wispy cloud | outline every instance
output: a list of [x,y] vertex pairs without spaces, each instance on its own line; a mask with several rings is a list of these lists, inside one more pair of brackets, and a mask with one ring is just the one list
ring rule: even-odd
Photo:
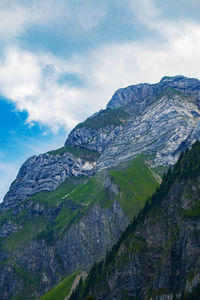
[[150,0],[136,0],[134,1],[128,0],[128,4],[133,13],[134,13],[135,17],[143,23],[149,26],[150,25],[152,24],[152,20],[154,20],[160,17],[161,15],[161,11],[154,3],[154,1]]
[[106,12],[104,6],[88,0],[84,1],[78,1],[76,6],[73,1],[62,1],[46,0],[36,1],[32,0],[28,1],[21,0],[21,1],[16,0],[10,1],[2,0],[0,3],[0,40],[10,42],[26,33],[26,31],[34,26],[40,27],[40,26],[55,30],[60,30],[63,35],[68,35],[78,33],[83,33],[96,28],[105,16]]

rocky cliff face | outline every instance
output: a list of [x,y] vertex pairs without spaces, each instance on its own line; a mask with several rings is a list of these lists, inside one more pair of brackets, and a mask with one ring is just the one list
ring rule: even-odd
[[[65,149],[60,149],[64,151],[53,151],[49,153],[42,154],[38,156],[32,156],[24,163],[19,172],[16,179],[12,184],[8,193],[5,195],[4,200],[0,207],[2,211],[4,211],[12,207],[26,199],[28,197],[37,193],[42,190],[50,191],[56,188],[70,176],[89,176],[95,173],[96,165],[96,153],[89,152],[90,156],[91,157],[87,157],[87,151],[85,156],[78,152],[80,156],[76,156],[76,155],[68,151],[64,152]],[[71,150],[70,148],[67,150]]]
[[150,84],[146,83],[135,85],[130,86],[126,88],[122,88],[116,91],[112,98],[107,105],[107,108],[124,107],[128,105],[129,106],[137,107],[137,110],[140,112],[145,108],[151,104],[155,97],[159,96],[168,89],[174,90],[181,92],[187,92],[193,95],[196,100],[196,103],[199,107],[199,100],[198,98],[200,86],[200,81],[197,79],[184,77],[184,76],[179,75],[172,77],[166,76],[162,78],[160,82],[156,84]]
[[200,202],[199,198],[200,190],[200,144],[198,143],[178,161],[172,173],[169,171],[160,188],[146,205],[143,212],[127,229],[118,242],[107,256],[105,261],[93,266],[84,285],[76,291],[76,298],[74,294],[70,299],[86,299],[87,296],[92,295],[91,299],[99,300],[112,299],[118,300],[124,299],[199,299],[200,293],[197,293],[197,288],[200,283],[200,261],[199,257],[200,251],[200,212],[199,208]]
[[98,113],[95,114],[89,118],[84,122],[77,125],[72,131],[69,135],[65,143],[65,146],[74,146],[96,151],[102,153],[106,148],[109,144],[111,142],[115,139],[123,128],[124,124],[130,119],[130,115],[122,108],[118,108],[112,109],[109,108],[105,110],[102,110]]
[[[113,96],[107,106],[107,110],[101,112],[75,128],[69,136],[65,145],[73,144],[90,149],[96,150],[102,153],[97,162],[97,170],[113,166],[130,158],[142,153],[153,155],[152,165],[156,166],[161,165],[170,165],[175,163],[181,151],[192,145],[195,140],[199,139],[200,113],[199,109],[200,101],[200,80],[179,76],[173,77],[165,77],[157,84],[141,84],[134,86],[130,86],[124,89],[119,89]],[[123,120],[120,126],[104,127],[103,121],[110,113],[110,120],[117,109],[121,109],[121,113],[129,113],[125,116],[120,115],[118,121]],[[101,129],[94,126],[91,128],[92,121],[95,124],[99,117],[101,120]]]
[[185,143],[189,146],[197,139],[200,137],[199,126],[200,116],[198,107],[194,103],[190,102],[182,96],[170,93],[169,95],[165,95],[153,103],[148,107],[138,116],[132,121],[127,123],[123,129],[118,135],[116,139],[109,144],[97,162],[97,169],[108,167],[142,153],[154,155],[152,161],[152,165],[170,165],[175,163],[182,149],[184,151]]
[[[44,206],[28,202],[25,206],[29,216],[25,226],[21,225],[15,226],[15,222],[5,222],[1,229],[1,236],[8,237],[6,245],[0,250],[0,262],[1,266],[0,279],[0,287],[1,285],[0,298],[3,300],[11,299],[11,297],[18,299],[37,299],[59,281],[62,277],[71,274],[75,271],[81,269],[87,269],[97,260],[103,257],[117,239],[129,223],[128,219],[120,207],[118,203],[114,203],[110,209],[104,210],[97,204],[89,210],[80,221],[71,225],[69,229],[62,233],[57,230],[57,238],[48,232],[48,226],[53,228],[52,224],[56,219],[61,209],[59,206],[57,209],[47,209]],[[19,220],[20,214],[19,209],[15,211],[15,218]],[[47,222],[46,216],[48,211],[48,217],[51,217],[51,222]],[[22,238],[16,233],[21,231],[25,238]],[[24,211],[25,207],[20,207],[20,211]],[[28,239],[27,233],[31,235]],[[15,237],[11,234],[15,233]],[[20,240],[16,241],[17,237]]]
[[64,267],[68,274],[72,273],[78,269],[86,269],[102,257],[104,257],[107,252],[113,245],[113,241],[117,241],[121,233],[126,227],[129,223],[128,217],[125,214],[118,203],[115,201],[110,209],[103,210],[100,205],[96,205],[89,210],[78,223],[71,226],[67,233],[63,238],[58,244],[59,254],[64,265]]

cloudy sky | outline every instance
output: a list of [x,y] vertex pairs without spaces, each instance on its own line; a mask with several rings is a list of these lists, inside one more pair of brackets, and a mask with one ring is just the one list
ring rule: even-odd
[[0,111],[1,117],[0,138],[0,202],[11,182],[16,176],[20,166],[30,155],[42,153],[62,146],[70,130],[78,123],[99,109],[104,108],[116,89],[141,82],[158,82],[162,76],[180,74],[200,78],[200,0],[192,0],[85,0],[0,0]]

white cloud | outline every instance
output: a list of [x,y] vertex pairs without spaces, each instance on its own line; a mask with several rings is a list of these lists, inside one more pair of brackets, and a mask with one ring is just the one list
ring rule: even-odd
[[155,6],[154,1],[150,0],[133,0],[135,1],[128,0],[128,4],[130,8],[138,20],[147,25],[151,25],[152,20],[156,20],[155,19],[160,17],[161,13],[161,12],[158,7]]
[[[77,120],[75,115],[71,113],[76,105],[73,101],[80,97],[80,93],[78,89],[64,85],[61,85],[57,83],[58,76],[63,72],[68,70],[67,65],[60,61],[55,60],[55,67],[52,63],[51,58],[47,53],[45,56],[36,55],[27,51],[23,51],[17,48],[13,48],[7,50],[3,60],[0,63],[0,92],[6,97],[14,102],[20,111],[25,110],[28,112],[29,116],[27,121],[31,123],[35,121],[51,127],[55,130],[57,130],[59,126],[64,126],[70,128],[75,124]],[[50,63],[52,67],[50,72],[44,72],[45,67],[47,70]],[[63,71],[63,66],[65,67]]]
[[1,0],[0,5],[0,40],[3,40],[7,42],[11,42],[17,38],[23,36],[30,27],[37,26],[48,26],[49,29],[58,30],[64,35],[69,35],[77,33],[83,33],[97,27],[104,18],[106,14],[106,11],[103,5],[97,4],[89,0],[78,3],[78,6],[74,5],[73,1],[67,0],[63,1],[47,0],[39,0],[41,1],[34,0],[30,1],[18,0],[6,1],[8,0]]
[[[107,102],[117,88],[140,82],[158,82],[163,75],[171,75],[182,74],[187,76],[200,77],[199,65],[200,57],[200,24],[196,24],[191,22],[168,23],[164,21],[160,21],[159,28],[159,34],[162,34],[162,38],[158,44],[158,39],[109,45],[90,51],[87,55],[77,55],[70,59],[65,61],[47,53],[34,54],[17,48],[11,48],[7,49],[5,55],[0,61],[0,92],[6,97],[12,100],[16,105],[19,110],[26,110],[28,113],[28,123],[37,122],[50,127],[55,131],[62,127],[70,129],[78,122],[106,105]],[[85,84],[79,87],[59,83],[58,78],[65,73],[73,74],[84,78]]]

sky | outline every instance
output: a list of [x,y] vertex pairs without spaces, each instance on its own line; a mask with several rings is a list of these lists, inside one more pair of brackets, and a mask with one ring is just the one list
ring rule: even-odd
[[23,163],[30,155],[37,155],[63,146],[67,136],[73,127],[93,113],[105,108],[107,103],[118,88],[142,82],[156,83],[164,76],[183,75],[190,77],[200,78],[200,0],[194,0],[87,0],[0,0],[0,7],[0,145],[0,203]]

